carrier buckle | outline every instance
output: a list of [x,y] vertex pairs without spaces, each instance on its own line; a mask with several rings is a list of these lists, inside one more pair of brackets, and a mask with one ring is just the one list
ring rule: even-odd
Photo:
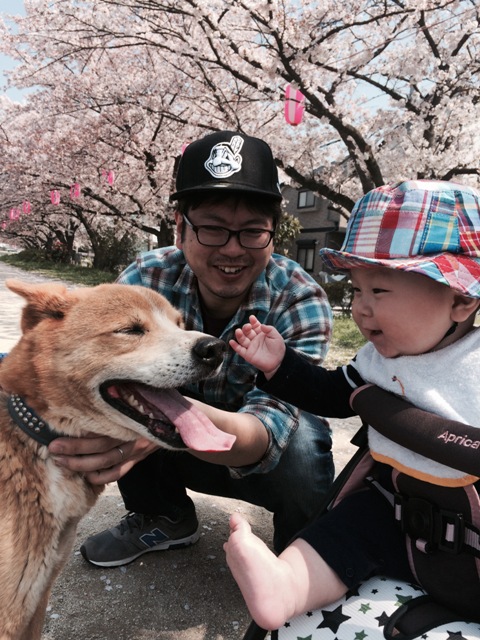
[[409,535],[414,540],[423,541],[423,549],[425,553],[429,553],[437,549],[448,553],[457,554],[462,550],[465,539],[465,525],[463,514],[438,508],[437,506],[422,498],[412,497],[408,498],[396,493],[394,499],[395,517],[401,524],[402,532]]
[[441,509],[439,510],[440,528],[440,538],[438,542],[438,548],[443,551],[449,552],[457,555],[462,549],[465,539],[465,523],[463,514]]
[[407,534],[415,540],[420,539],[426,541],[426,549],[430,549],[435,541],[434,508],[430,502],[421,498],[406,498],[396,493],[395,500],[395,506],[401,508],[399,521],[400,520],[403,533]]

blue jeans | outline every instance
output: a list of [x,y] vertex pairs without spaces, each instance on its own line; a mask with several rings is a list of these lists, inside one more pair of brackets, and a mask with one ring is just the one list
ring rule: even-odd
[[277,552],[283,550],[296,533],[306,525],[317,512],[323,497],[333,482],[334,472],[330,430],[322,419],[302,411],[299,426],[276,467],[268,473],[248,475],[239,479],[231,478],[227,467],[204,462],[186,453],[158,450],[137,465],[127,474],[118,483],[127,510],[145,514],[165,515],[174,519],[183,513],[195,507],[186,492],[186,488],[202,493],[238,499],[263,507],[273,513],[274,535],[273,545]]

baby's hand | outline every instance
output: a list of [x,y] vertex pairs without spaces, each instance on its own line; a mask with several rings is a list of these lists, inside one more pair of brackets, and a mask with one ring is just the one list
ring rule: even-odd
[[234,350],[238,354],[265,374],[265,378],[269,379],[275,374],[283,359],[286,350],[284,341],[280,333],[272,326],[261,324],[256,317],[252,315],[248,318],[250,322],[235,331],[235,336],[236,340],[230,340],[230,345]]

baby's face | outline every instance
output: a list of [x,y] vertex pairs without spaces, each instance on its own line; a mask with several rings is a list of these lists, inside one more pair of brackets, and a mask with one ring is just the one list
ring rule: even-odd
[[351,274],[354,296],[352,307],[352,315],[363,336],[373,344],[379,353],[385,357],[392,358],[404,355],[416,355],[430,351],[439,346],[453,322],[452,316],[455,303],[455,292],[450,288],[420,274],[381,267],[353,268]]

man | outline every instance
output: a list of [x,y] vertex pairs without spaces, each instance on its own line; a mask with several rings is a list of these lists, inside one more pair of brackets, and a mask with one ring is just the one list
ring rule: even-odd
[[[170,549],[195,543],[199,536],[195,507],[185,489],[239,499],[264,507],[274,513],[274,547],[280,552],[292,537],[315,513],[333,478],[330,431],[325,421],[255,389],[256,369],[243,361],[230,349],[218,376],[180,390],[194,400],[219,428],[237,437],[231,451],[219,453],[171,453],[142,440],[127,444],[105,438],[59,439],[49,446],[60,464],[87,474],[90,481],[101,483],[117,480],[128,514],[117,526],[87,539],[80,549],[84,558],[93,564],[106,567],[123,565],[150,551]],[[331,311],[322,288],[294,262],[273,253],[273,236],[282,211],[277,170],[269,146],[262,140],[230,131],[216,132],[188,145],[179,164],[175,194],[176,246],[158,249],[139,256],[119,277],[119,283],[143,285],[159,291],[183,313],[186,327],[221,337],[226,343],[253,312],[265,323],[275,324],[287,343],[311,361],[319,364],[325,356],[331,333]]]

